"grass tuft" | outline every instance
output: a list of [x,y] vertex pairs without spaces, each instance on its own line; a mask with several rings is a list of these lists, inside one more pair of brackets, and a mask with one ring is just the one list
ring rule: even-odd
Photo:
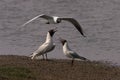
[[22,67],[8,66],[0,66],[0,75],[4,78],[8,78],[12,80],[14,79],[18,79],[22,80],[33,77],[31,76],[31,72],[28,68]]

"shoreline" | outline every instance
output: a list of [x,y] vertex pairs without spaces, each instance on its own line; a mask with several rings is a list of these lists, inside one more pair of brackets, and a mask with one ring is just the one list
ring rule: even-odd
[[82,61],[75,61],[74,65],[72,66],[71,67],[71,62],[70,60],[62,59],[49,59],[48,61],[40,60],[32,60],[28,57],[24,56],[12,55],[1,55],[0,58],[0,78],[3,78],[0,80],[116,80],[120,79],[120,66],[113,66],[108,63],[103,63],[95,61],[90,61],[92,62],[86,61],[88,62]]

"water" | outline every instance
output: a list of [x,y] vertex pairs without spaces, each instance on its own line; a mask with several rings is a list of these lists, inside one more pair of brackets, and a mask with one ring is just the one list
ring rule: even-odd
[[[120,21],[120,17],[119,19],[120,13],[120,1],[118,0],[0,0],[0,49],[0,53],[1,55],[6,54],[23,55],[27,56],[37,49],[39,45],[40,45],[44,42],[46,35],[47,31],[52,28],[58,27],[59,31],[55,34],[54,39],[54,41],[57,45],[54,51],[50,52],[48,55],[49,58],[66,58],[63,54],[62,50],[62,46],[57,38],[61,37],[67,39],[69,43],[69,46],[80,55],[85,57],[91,60],[110,61],[113,63],[119,64],[120,66],[120,44],[120,27],[119,29]],[[22,31],[18,30],[23,23],[39,14],[45,14],[63,17],[72,17],[76,19],[83,27],[85,34],[87,37],[86,38],[82,37],[79,33],[73,26],[73,25],[68,22],[64,22],[60,24],[56,25],[53,24],[51,25],[44,24],[43,19],[38,19],[24,27]]]

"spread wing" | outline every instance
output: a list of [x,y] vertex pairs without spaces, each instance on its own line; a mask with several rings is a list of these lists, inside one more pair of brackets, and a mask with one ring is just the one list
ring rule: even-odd
[[38,18],[43,18],[48,20],[53,18],[52,17],[44,14],[40,14],[42,15],[39,15],[29,20],[22,25],[23,26],[24,26],[29,23],[33,21]]
[[58,19],[63,20],[71,22],[81,34],[81,35],[85,37],[84,32],[83,34],[83,30],[80,24],[73,18],[60,18]]

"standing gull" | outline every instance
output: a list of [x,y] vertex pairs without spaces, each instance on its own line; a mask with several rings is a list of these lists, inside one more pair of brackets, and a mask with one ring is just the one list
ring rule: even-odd
[[85,36],[82,29],[81,25],[73,18],[63,18],[55,16],[49,16],[44,14],[40,14],[42,15],[39,15],[31,19],[22,25],[23,26],[24,26],[29,23],[38,18],[43,18],[47,20],[46,24],[55,24],[60,23],[64,20],[65,21],[67,21],[73,24],[80,33],[81,35],[85,37]]
[[55,42],[54,44],[52,38],[54,34],[57,30],[56,29],[52,29],[47,32],[46,41],[34,52],[30,55],[31,59],[33,59],[38,56],[41,56],[42,54],[44,60],[44,53],[46,56],[46,60],[47,58],[47,53],[51,51],[55,48]]
[[63,46],[63,52],[65,55],[66,56],[69,58],[72,58],[72,63],[71,63],[73,66],[74,59],[79,59],[84,61],[88,61],[89,60],[85,58],[81,56],[80,56],[75,52],[73,51],[69,48],[67,40],[63,39],[60,38],[60,40]]

